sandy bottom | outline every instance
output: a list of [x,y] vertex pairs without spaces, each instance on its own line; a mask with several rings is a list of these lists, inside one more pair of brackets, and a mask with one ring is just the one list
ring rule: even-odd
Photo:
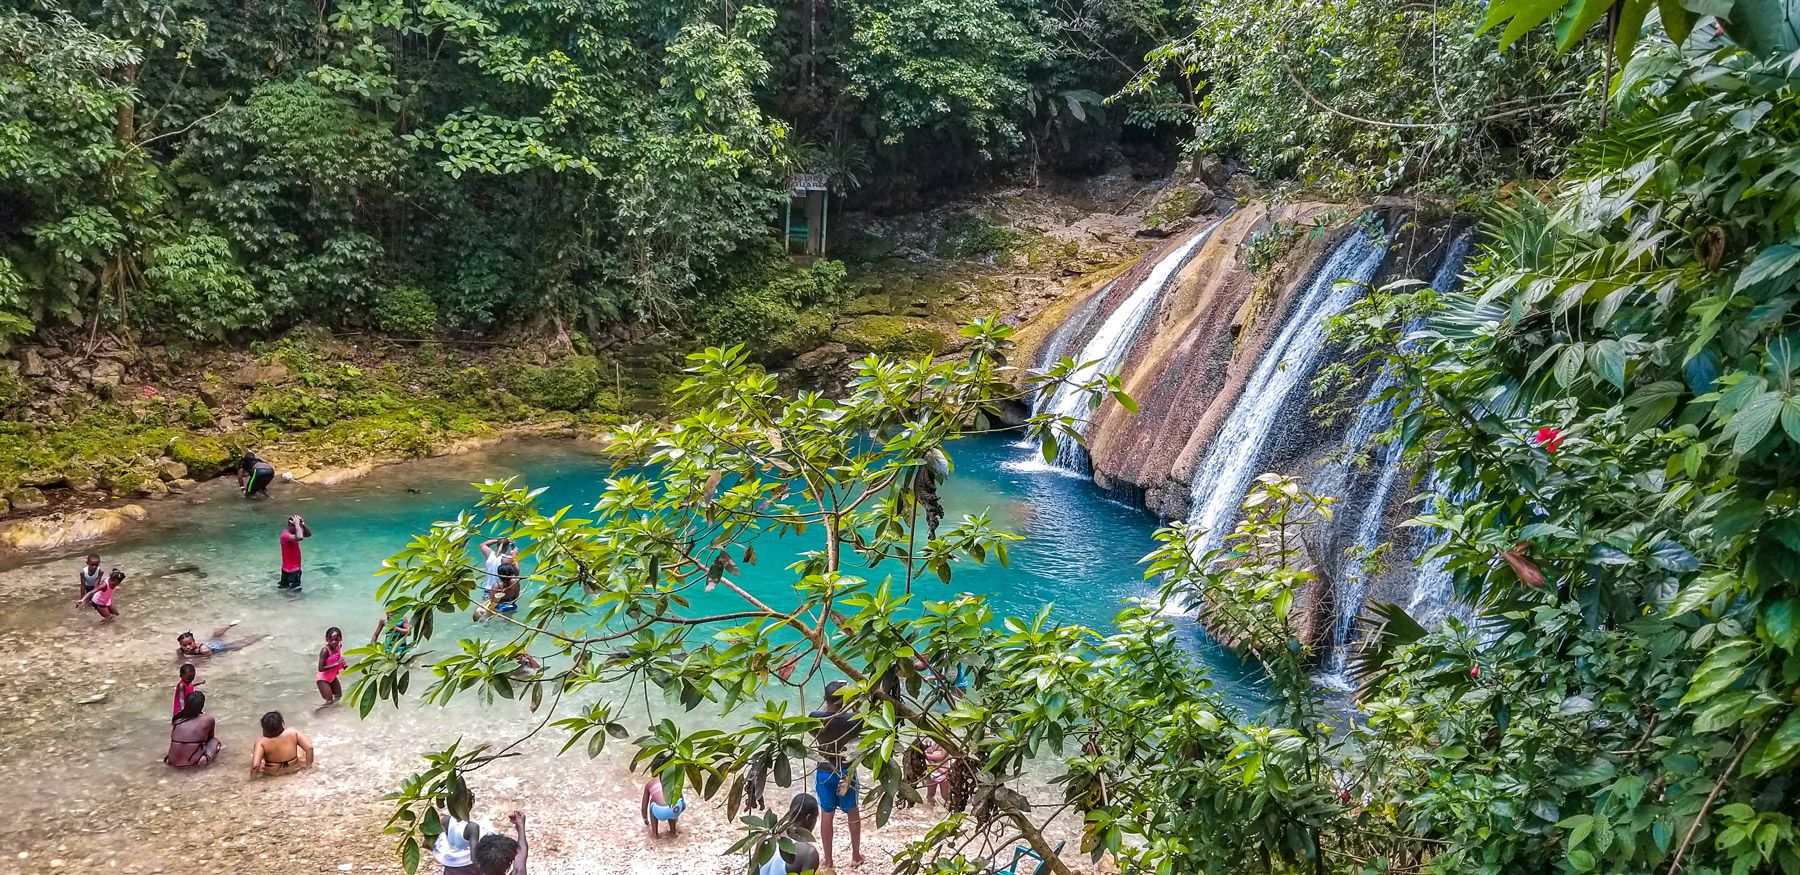
[[[540,720],[519,703],[502,701],[488,708],[469,698],[448,707],[385,707],[363,720],[344,708],[320,709],[307,672],[315,646],[310,605],[295,602],[293,621],[251,616],[232,633],[272,635],[244,651],[200,662],[200,673],[225,746],[220,764],[179,772],[162,765],[175,670],[173,634],[205,624],[180,617],[181,592],[204,585],[175,576],[141,585],[117,622],[102,626],[91,612],[75,609],[58,574],[29,568],[1,573],[0,597],[21,606],[0,623],[0,785],[8,789],[0,815],[0,871],[266,873],[401,872],[393,839],[380,834],[390,809],[380,799],[418,766],[417,753],[463,738],[465,744],[510,742]],[[616,743],[597,759],[554,755],[564,739],[553,729],[523,744],[521,756],[498,761],[471,776],[478,818],[501,825],[513,807],[527,812],[533,873],[743,873],[744,858],[724,855],[741,833],[725,816],[723,800],[690,803],[679,837],[651,840],[637,817],[641,779],[628,773],[629,743]],[[259,714],[279,707],[317,746],[319,767],[290,777],[252,779],[247,772]],[[893,871],[892,855],[936,821],[934,810],[901,811],[881,830],[866,822],[863,866],[838,870],[883,875]],[[678,707],[654,701],[631,721],[634,732],[654,718],[682,717]],[[769,805],[780,812],[796,789],[769,788]],[[839,863],[848,864],[847,838],[839,822]],[[1073,840],[1072,824],[1062,824],[1055,838]],[[1037,798],[1050,799],[1054,791],[1025,787]],[[1010,859],[1011,846],[989,852]]]

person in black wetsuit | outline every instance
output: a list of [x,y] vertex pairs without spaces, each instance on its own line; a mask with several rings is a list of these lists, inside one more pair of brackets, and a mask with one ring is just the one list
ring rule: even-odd
[[821,809],[822,868],[832,868],[833,824],[835,813],[846,814],[852,854],[852,867],[864,862],[860,850],[860,819],[857,809],[858,789],[853,761],[854,750],[864,726],[863,720],[849,708],[844,693],[845,681],[835,680],[826,685],[824,707],[808,715],[824,723],[815,733],[817,761],[815,775],[815,793]]
[[272,465],[258,456],[254,450],[247,450],[238,465],[237,476],[238,483],[243,489],[246,498],[267,497],[267,488],[274,478],[276,471]]

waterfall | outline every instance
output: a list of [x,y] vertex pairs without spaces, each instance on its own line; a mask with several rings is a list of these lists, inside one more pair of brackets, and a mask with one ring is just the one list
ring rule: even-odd
[[1386,245],[1362,232],[1353,232],[1331,255],[1302,294],[1294,310],[1259,361],[1231,411],[1212,439],[1191,481],[1189,525],[1203,533],[1198,546],[1202,552],[1219,547],[1232,526],[1279,417],[1291,396],[1308,381],[1325,350],[1325,322],[1360,296],[1385,259]]
[[[1379,461],[1374,483],[1351,532],[1352,558],[1340,567],[1335,603],[1336,614],[1325,668],[1330,676],[1342,677],[1374,570],[1364,559],[1382,544],[1389,503],[1403,467],[1403,450],[1395,443],[1386,444],[1372,453]],[[1357,420],[1344,440],[1344,447],[1354,450],[1365,446],[1375,435],[1391,426],[1396,399],[1379,400],[1400,382],[1392,367],[1383,367],[1365,397]],[[1429,285],[1440,292],[1454,290],[1472,244],[1472,231],[1465,231],[1452,240]],[[1421,586],[1416,585],[1407,608],[1413,616],[1421,598]],[[1338,466],[1340,491],[1347,483],[1348,457]],[[1451,581],[1440,560],[1433,563],[1445,586]],[[1429,598],[1448,600],[1448,591],[1440,595],[1434,594]],[[1416,584],[1424,584],[1426,572],[1422,569]],[[1419,326],[1415,323],[1406,329],[1409,334]]]
[[[1067,355],[1069,343],[1084,329],[1104,303],[1117,283],[1116,279],[1108,282],[1061,323],[1048,339],[1040,352],[1036,363],[1039,370],[1047,370]],[[1033,414],[1037,413],[1048,397],[1041,390],[1034,392],[1031,407]]]
[[[1076,422],[1076,430],[1085,435],[1094,409],[1089,395],[1076,387],[1101,375],[1116,373],[1135,343],[1146,319],[1177,271],[1222,222],[1221,218],[1164,255],[1124,301],[1109,315],[1076,358],[1078,366],[1049,396],[1033,407],[1033,414],[1048,413],[1071,418]],[[1085,473],[1089,464],[1085,448],[1071,435],[1057,435],[1057,465]]]
[[[1407,613],[1427,628],[1433,627],[1448,614],[1461,612],[1455,600],[1453,576],[1446,567],[1447,561],[1441,557],[1435,557],[1419,566],[1406,609]],[[1473,244],[1474,229],[1470,228],[1456,237],[1431,283],[1431,287],[1441,292],[1455,291],[1461,284],[1461,273]],[[1421,528],[1422,536],[1416,550],[1415,559],[1438,541],[1436,531]],[[1439,494],[1443,486],[1434,474],[1427,486],[1428,491]]]

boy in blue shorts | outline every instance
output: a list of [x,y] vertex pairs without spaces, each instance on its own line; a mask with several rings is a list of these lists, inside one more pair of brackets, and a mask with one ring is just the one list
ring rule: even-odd
[[815,789],[821,812],[820,834],[822,846],[820,869],[833,868],[832,857],[834,818],[839,811],[846,815],[852,854],[852,866],[862,865],[863,859],[860,850],[860,820],[857,814],[858,789],[853,760],[854,749],[864,725],[861,717],[851,712],[844,694],[845,680],[834,680],[826,685],[824,707],[808,715],[823,722],[815,732],[817,761],[815,772]]

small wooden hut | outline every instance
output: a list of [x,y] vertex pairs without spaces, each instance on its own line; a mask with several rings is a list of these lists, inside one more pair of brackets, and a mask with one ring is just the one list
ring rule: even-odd
[[783,225],[788,255],[799,259],[809,260],[825,256],[828,226],[829,188],[829,176],[820,172],[794,175]]

